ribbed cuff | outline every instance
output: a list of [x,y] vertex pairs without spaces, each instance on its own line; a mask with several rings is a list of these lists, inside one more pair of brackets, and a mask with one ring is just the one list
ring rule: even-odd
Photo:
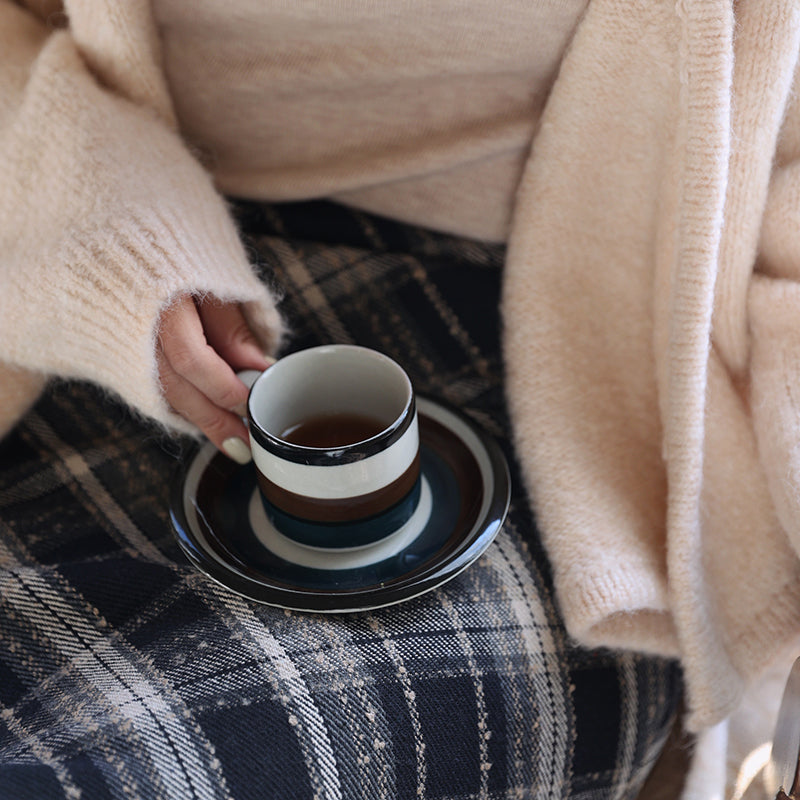
[[679,650],[666,587],[654,574],[653,569],[645,564],[620,564],[614,570],[576,573],[572,570],[560,575],[556,566],[556,586],[559,602],[568,632],[578,641],[589,647],[603,646],[643,652],[670,658],[677,657]]

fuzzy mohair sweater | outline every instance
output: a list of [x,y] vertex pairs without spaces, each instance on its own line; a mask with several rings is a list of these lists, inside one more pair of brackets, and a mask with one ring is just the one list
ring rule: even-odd
[[[225,193],[268,199],[325,197],[456,233],[509,242],[502,305],[508,393],[520,462],[554,570],[558,599],[569,631],[579,642],[678,657],[685,671],[689,728],[699,732],[704,758],[768,669],[790,662],[800,636],[800,99],[795,83],[800,43],[800,3],[781,0],[573,0],[499,3],[490,13],[480,1],[408,2],[388,13],[369,3],[178,2],[174,0],[71,0],[65,15],[45,0],[29,0],[27,8],[0,0],[0,361],[0,430],[8,431],[52,374],[92,380],[123,398],[134,410],[170,428],[189,430],[162,400],[154,358],[159,312],[180,293],[242,301],[265,349],[276,348],[283,331],[273,298],[253,274],[223,201]],[[715,797],[707,759],[702,779],[688,784],[686,797]]]

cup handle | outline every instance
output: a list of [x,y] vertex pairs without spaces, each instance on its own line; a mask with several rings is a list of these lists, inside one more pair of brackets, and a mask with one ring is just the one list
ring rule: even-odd
[[[262,371],[249,369],[250,370],[243,370],[236,373],[240,380],[250,389],[251,389],[255,381],[262,373]],[[278,360],[270,356],[265,356],[265,359],[270,367]]]
[[251,370],[243,370],[236,373],[238,378],[250,389],[255,381],[262,373],[258,370]]

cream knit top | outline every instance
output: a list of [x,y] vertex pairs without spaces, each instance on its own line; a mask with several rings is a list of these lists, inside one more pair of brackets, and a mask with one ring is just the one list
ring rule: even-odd
[[220,191],[270,199],[322,196],[466,235],[509,241],[502,305],[508,392],[519,458],[553,567],[559,601],[568,629],[580,642],[678,656],[686,673],[689,727],[703,731],[731,716],[768,664],[791,658],[800,638],[800,92],[793,88],[800,44],[800,4],[793,0],[737,0],[690,0],[442,0],[438,2],[203,0],[73,0],[67,3],[69,25],[49,0],[29,0],[29,9],[0,0],[0,338],[2,431],[12,425],[50,374],[89,379],[116,393],[141,414],[185,431],[161,398],[153,354],[159,312],[177,295],[188,292],[242,301],[265,347],[276,347],[283,330],[272,299],[249,267]]
[[505,0],[490,11],[481,0],[408,0],[391,4],[361,0],[273,2],[238,0],[233,4],[204,0],[187,5],[183,0],[152,0],[165,72],[182,132],[211,167],[218,187],[230,194],[282,200],[327,196],[414,222],[475,237],[501,240],[507,236],[513,197],[549,88],[586,0]]

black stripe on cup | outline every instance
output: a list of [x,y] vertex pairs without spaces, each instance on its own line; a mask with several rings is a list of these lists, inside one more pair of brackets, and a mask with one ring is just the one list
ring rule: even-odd
[[336,466],[359,461],[382,452],[399,440],[408,429],[414,419],[416,411],[416,402],[413,395],[408,404],[398,418],[377,435],[363,441],[334,448],[316,448],[294,444],[281,439],[259,426],[248,409],[248,416],[251,434],[256,442],[265,450],[285,461],[313,466]]

